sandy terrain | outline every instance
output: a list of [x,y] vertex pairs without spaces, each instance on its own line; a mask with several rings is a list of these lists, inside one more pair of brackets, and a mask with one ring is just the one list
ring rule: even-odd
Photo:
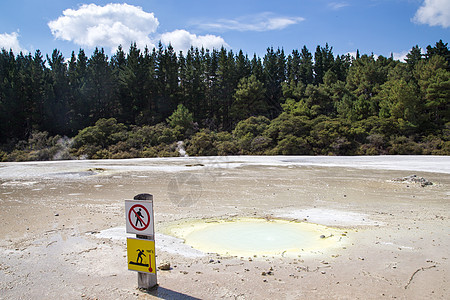
[[[450,299],[450,208],[450,157],[387,156],[382,157],[230,157],[12,163],[0,163],[0,299],[320,299]],[[295,257],[248,255],[230,257],[204,253],[183,244],[182,240],[169,236],[168,227],[204,218],[232,219],[236,217],[249,217],[294,220],[324,225],[345,232],[345,239],[334,247],[301,252]],[[137,273],[127,270],[124,199],[130,199],[138,193],[153,193],[155,215],[157,262],[171,261],[171,270],[158,272],[158,288],[149,292],[137,290]],[[391,180],[414,174],[435,183],[430,186]]]

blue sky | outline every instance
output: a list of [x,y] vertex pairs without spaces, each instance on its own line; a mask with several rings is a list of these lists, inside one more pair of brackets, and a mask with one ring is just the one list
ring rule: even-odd
[[196,0],[186,1],[164,0],[96,1],[70,0],[16,0],[0,2],[0,48],[34,53],[38,49],[45,54],[49,54],[57,47],[66,57],[82,48],[90,54],[96,46],[103,47],[108,55],[113,54],[119,43],[127,50],[133,40],[141,47],[157,45],[160,39],[165,44],[171,43],[177,50],[185,50],[191,45],[208,48],[219,48],[223,45],[234,51],[242,50],[251,56],[255,53],[264,57],[267,47],[282,48],[288,53],[305,45],[313,54],[317,45],[323,46],[327,43],[333,47],[334,54],[355,53],[358,48],[361,53],[389,56],[392,52],[396,58],[401,58],[416,44],[423,48],[440,40],[449,43],[450,31],[450,0],[314,0],[266,1],[240,0],[216,1]]

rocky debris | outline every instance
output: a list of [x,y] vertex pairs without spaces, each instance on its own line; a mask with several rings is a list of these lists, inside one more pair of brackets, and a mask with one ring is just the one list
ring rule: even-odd
[[392,181],[396,182],[413,183],[419,184],[423,187],[430,185],[432,185],[434,184],[430,181],[422,177],[418,177],[417,175],[410,175],[410,176],[398,178],[393,179]]
[[169,270],[171,269],[171,265],[170,262],[166,261],[164,261],[159,265],[158,269],[161,270]]
[[272,275],[274,275],[273,269],[274,268],[270,267],[269,271],[265,272],[264,271],[260,274],[263,276]]
[[211,264],[219,264],[222,262],[219,260],[210,259],[209,262]]
[[321,240],[322,239],[333,237],[333,234],[328,235],[330,236],[320,235]]

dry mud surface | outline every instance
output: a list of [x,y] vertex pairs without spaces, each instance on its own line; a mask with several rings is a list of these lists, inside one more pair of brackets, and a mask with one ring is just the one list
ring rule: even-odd
[[[449,211],[450,189],[450,157],[387,156],[383,157],[225,157],[7,163],[0,163],[0,299],[274,299],[450,299],[450,262]],[[181,240],[169,235],[167,229],[174,224],[186,224],[203,218],[232,219],[237,217],[293,220],[323,225],[346,233],[335,247],[302,252],[293,257],[273,256],[229,256],[201,252],[183,244]],[[149,292],[137,290],[137,273],[127,270],[124,199],[132,199],[137,193],[149,193],[154,195],[157,264],[169,260],[172,269],[158,272],[158,288]],[[435,184],[423,187],[419,184],[392,180],[413,174],[425,178]]]

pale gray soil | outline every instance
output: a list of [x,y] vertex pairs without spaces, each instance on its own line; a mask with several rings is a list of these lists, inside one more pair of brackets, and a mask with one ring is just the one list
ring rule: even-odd
[[[234,157],[153,159],[24,163],[0,163],[0,299],[145,299],[149,298],[178,299],[449,299],[450,253],[450,209],[450,158],[444,157],[303,157]],[[214,254],[203,254],[164,234],[167,225],[200,218],[230,218],[235,216],[295,219],[336,227],[347,231],[346,244],[331,250],[303,253],[298,258],[268,257],[220,257]],[[137,273],[127,270],[124,199],[130,199],[138,193],[153,193],[157,238],[157,261],[171,261],[172,270],[158,272],[159,289],[148,292],[137,290]],[[416,183],[393,181],[413,174],[425,178],[435,184],[423,187]]]

